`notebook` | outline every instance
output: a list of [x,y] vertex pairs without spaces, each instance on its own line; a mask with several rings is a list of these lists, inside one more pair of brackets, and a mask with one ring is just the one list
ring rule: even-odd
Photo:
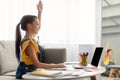
[[96,47],[93,57],[91,63],[92,66],[97,67],[98,67],[98,66],[101,56],[103,49],[103,47]]
[[30,73],[34,75],[47,76],[52,76],[50,77],[57,75],[57,74],[61,74],[63,72],[59,71],[53,71],[41,69],[42,70],[37,70]]

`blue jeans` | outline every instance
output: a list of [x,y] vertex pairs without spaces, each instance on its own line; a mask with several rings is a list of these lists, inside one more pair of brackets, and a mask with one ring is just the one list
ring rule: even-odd
[[32,65],[27,65],[23,62],[20,62],[20,63],[17,69],[16,75],[16,79],[22,79],[22,75],[28,73],[26,72],[31,72],[37,69]]
[[[113,62],[109,62],[108,66],[109,65],[115,65],[115,63]],[[110,67],[107,67],[106,65],[106,70],[109,71],[110,71]]]

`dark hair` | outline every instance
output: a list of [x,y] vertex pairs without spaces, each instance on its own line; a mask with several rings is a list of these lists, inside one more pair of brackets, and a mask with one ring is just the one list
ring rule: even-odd
[[28,23],[32,23],[35,19],[36,17],[37,19],[37,16],[31,15],[26,15],[24,16],[23,16],[20,22],[20,23],[17,24],[16,31],[16,35],[15,46],[16,50],[15,48],[16,54],[16,56],[19,63],[20,61],[20,46],[22,35],[21,37],[20,26],[21,24],[21,29],[25,31],[26,31],[26,27]]
[[107,52],[107,53],[111,51],[112,51],[112,49],[108,49]]

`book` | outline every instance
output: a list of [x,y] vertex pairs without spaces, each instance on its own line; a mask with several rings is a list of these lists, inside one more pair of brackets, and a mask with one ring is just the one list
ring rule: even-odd
[[55,71],[42,69],[41,70],[37,70],[30,73],[33,75],[37,75],[44,76],[49,76],[53,77],[57,75],[63,73],[60,71]]

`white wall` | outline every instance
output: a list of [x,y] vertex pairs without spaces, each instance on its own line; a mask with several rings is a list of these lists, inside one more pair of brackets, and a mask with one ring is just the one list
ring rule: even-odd
[[[120,54],[120,24],[119,26],[120,22],[120,11],[119,13],[120,9],[120,4],[114,4],[114,5],[107,7],[103,7],[102,10],[102,15],[103,13],[102,17],[103,21],[102,19],[102,36],[101,40],[102,38],[101,44],[102,42],[102,46],[106,47],[106,44],[108,40],[109,44],[108,48],[113,50],[113,56],[112,56],[115,60],[116,58],[117,64],[120,63],[120,56],[119,58]],[[103,59],[105,55],[105,51],[103,57]],[[117,2],[115,1],[114,1],[112,2]]]
[[[113,50],[113,58],[116,59],[117,62],[115,63],[119,64],[120,60],[120,33],[116,34],[107,34],[102,36],[102,44],[105,48],[106,44],[106,42],[109,41],[109,47],[107,47]],[[104,55],[103,54],[103,56],[104,56]]]
[[102,6],[102,0],[96,0],[96,10],[95,23],[96,21],[95,26],[95,40],[96,46],[101,46],[101,42],[102,30],[102,12],[101,14],[102,10],[101,12]]

